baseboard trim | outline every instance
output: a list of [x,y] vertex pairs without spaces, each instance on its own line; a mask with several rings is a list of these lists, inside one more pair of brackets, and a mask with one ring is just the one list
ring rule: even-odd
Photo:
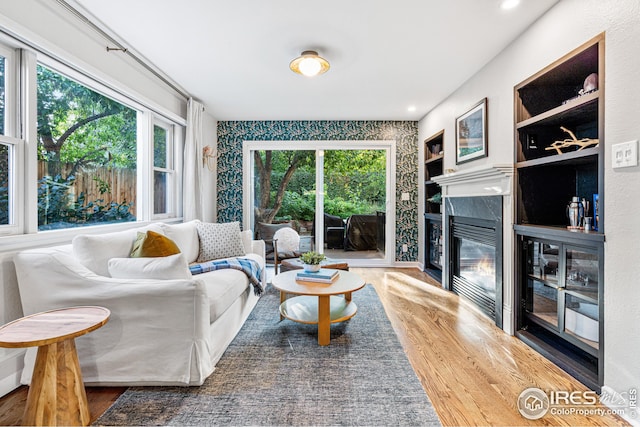
[[5,395],[16,389],[21,385],[20,380],[24,364],[24,359],[25,349],[10,349],[1,353],[3,353],[0,357],[0,397]]
[[416,261],[396,261],[393,266],[393,267],[398,268],[410,268],[421,269],[421,263],[420,263]]

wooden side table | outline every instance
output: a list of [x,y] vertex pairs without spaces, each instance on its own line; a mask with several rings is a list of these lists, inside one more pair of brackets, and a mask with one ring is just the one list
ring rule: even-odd
[[74,339],[101,327],[108,321],[111,312],[106,308],[94,306],[81,306],[54,310],[35,314],[19,319],[0,327],[0,347],[17,348],[39,346],[31,384],[22,421],[22,425],[88,425],[90,421],[87,399],[77,355]]
[[[366,282],[354,272],[341,271],[337,280],[332,283],[321,283],[300,281],[296,280],[297,271],[290,271],[273,276],[272,285],[280,291],[280,313],[281,319],[285,317],[296,322],[318,325],[318,344],[322,346],[330,345],[330,324],[344,321],[354,316],[357,311],[357,306],[352,300],[352,293],[364,287]],[[287,294],[298,295],[287,300]],[[338,295],[345,295],[339,298]]]

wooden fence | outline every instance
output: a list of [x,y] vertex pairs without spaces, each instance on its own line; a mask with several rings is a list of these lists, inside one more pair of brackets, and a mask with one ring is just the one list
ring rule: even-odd
[[[105,203],[112,202],[118,203],[133,202],[130,212],[136,216],[136,169],[130,169],[110,168],[102,167],[90,170],[85,170],[79,169],[75,174],[76,179],[69,191],[75,198],[83,192],[85,193],[87,201],[94,201],[98,199],[103,199]],[[49,162],[38,161],[38,176],[41,177],[48,175],[52,175],[49,171]],[[65,178],[71,173],[73,165],[64,163],[59,165],[59,169],[58,173]],[[109,190],[103,194],[100,193],[100,186],[107,185]]]

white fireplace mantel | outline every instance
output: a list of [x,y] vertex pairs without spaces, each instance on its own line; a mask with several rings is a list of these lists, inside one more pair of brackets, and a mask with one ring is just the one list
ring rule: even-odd
[[465,169],[461,171],[448,173],[438,176],[432,178],[432,180],[442,186],[442,196],[458,196],[511,195],[512,191],[512,179],[514,172],[514,165],[501,165],[481,166],[483,167]]

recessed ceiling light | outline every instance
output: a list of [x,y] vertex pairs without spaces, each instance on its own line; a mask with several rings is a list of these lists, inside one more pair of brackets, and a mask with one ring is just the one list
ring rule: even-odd
[[415,112],[416,110],[416,106],[412,105],[408,107],[407,110],[409,112]]
[[502,0],[501,4],[501,8],[504,10],[510,10],[518,6],[520,2],[520,0]]
[[298,57],[291,61],[290,65],[290,69],[296,73],[311,77],[324,73],[329,70],[330,66],[327,60],[319,56],[317,52],[309,50],[310,51],[305,51]]

